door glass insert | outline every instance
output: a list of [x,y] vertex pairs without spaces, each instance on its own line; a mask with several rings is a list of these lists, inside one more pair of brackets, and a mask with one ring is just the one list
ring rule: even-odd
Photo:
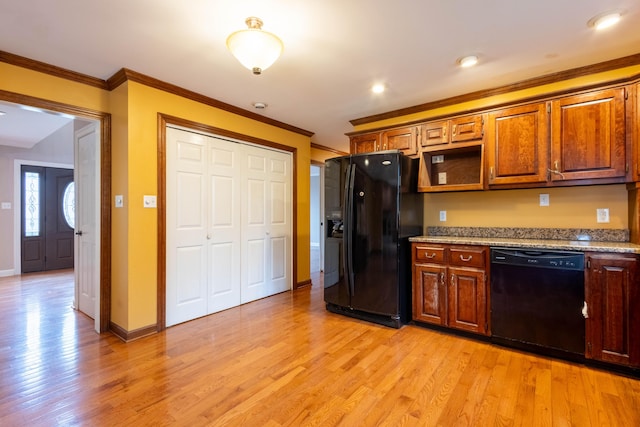
[[29,237],[34,236],[40,236],[40,174],[33,172],[25,172],[25,193],[24,197],[25,227],[25,236]]
[[70,228],[75,228],[75,187],[74,182],[70,182],[66,187],[63,193],[62,206],[63,214],[66,222]]

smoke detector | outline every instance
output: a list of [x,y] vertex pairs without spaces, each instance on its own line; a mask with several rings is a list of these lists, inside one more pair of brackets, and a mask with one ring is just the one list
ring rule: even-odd
[[259,110],[262,110],[267,108],[267,104],[263,102],[255,102],[251,105],[255,106],[253,107]]

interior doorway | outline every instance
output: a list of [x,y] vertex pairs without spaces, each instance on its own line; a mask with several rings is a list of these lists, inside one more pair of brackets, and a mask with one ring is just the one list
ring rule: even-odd
[[[0,104],[7,120],[0,139],[0,159],[8,166],[13,163],[13,173],[9,172],[2,177],[6,184],[4,190],[13,193],[12,202],[3,201],[1,209],[13,209],[12,225],[7,224],[6,234],[13,237],[3,242],[5,254],[13,254],[13,257],[5,258],[5,262],[10,268],[3,268],[3,275],[14,275],[23,273],[22,263],[24,207],[22,197],[22,167],[26,165],[38,168],[54,168],[69,169],[72,175],[78,168],[77,139],[79,130],[91,129],[91,138],[84,138],[91,145],[92,161],[85,169],[90,170],[95,184],[85,193],[90,195],[90,201],[84,195],[84,202],[92,207],[94,229],[95,255],[87,264],[92,268],[94,300],[87,314],[94,319],[94,329],[98,332],[108,331],[110,319],[110,221],[110,207],[108,203],[110,195],[110,118],[109,114],[25,96],[0,94]],[[72,267],[78,274],[78,253],[79,239],[76,227],[67,227],[71,232],[72,246],[64,242],[57,249],[65,248],[64,253],[71,253]],[[74,184],[73,188],[61,185],[59,190],[66,194],[66,203],[74,203],[79,200],[77,183],[83,180],[76,176],[70,179]],[[77,309],[79,296],[83,291],[76,275],[75,286],[75,299],[72,303]],[[34,129],[45,132],[43,136],[34,138]],[[66,221],[63,211],[58,221]],[[25,147],[19,144],[31,142]]]
[[324,231],[323,210],[324,212],[323,202],[324,196],[323,177],[324,169],[323,165],[319,163],[312,163],[310,167],[310,270],[311,274],[323,272],[324,268]]

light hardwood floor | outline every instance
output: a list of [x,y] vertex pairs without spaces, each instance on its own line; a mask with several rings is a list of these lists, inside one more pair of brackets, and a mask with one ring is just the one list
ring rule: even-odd
[[450,426],[531,425],[554,426],[640,426],[640,380],[573,364],[519,352],[410,325],[397,330],[327,313],[322,302],[322,288],[316,275],[313,286],[285,293],[176,326],[162,333],[125,344],[111,334],[98,335],[92,331],[92,321],[70,307],[73,291],[73,274],[68,271],[51,274],[37,274],[0,279],[0,426],[157,426],[168,425],[191,426],[321,426],[329,425],[352,426]]

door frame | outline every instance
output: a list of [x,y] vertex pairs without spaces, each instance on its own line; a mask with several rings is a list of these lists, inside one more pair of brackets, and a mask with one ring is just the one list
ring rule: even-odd
[[319,168],[319,192],[318,196],[319,216],[320,224],[316,226],[320,228],[319,232],[320,268],[320,272],[324,272],[324,243],[326,230],[325,217],[324,194],[324,175],[325,173],[324,162],[314,161],[316,160],[311,160],[310,165],[314,166]]
[[[21,94],[0,90],[0,101],[8,102],[54,112],[70,115],[75,118],[99,121],[99,128],[100,144],[98,152],[100,153],[100,208],[100,280],[98,293],[100,300],[100,315],[98,332],[102,333],[108,331],[110,327],[111,303],[111,208],[110,204],[111,196],[111,114],[99,111]],[[18,221],[22,212],[18,212],[20,205],[19,201],[14,211],[14,222],[17,215]],[[14,223],[14,243],[16,233],[19,237],[20,231],[19,226],[17,230]],[[14,260],[14,268],[19,261]]]
[[291,245],[292,255],[292,288],[295,289],[300,286],[297,281],[297,239],[295,238],[297,230],[297,148],[219,128],[158,112],[157,130],[158,134],[157,160],[158,180],[157,207],[158,211],[157,248],[157,316],[156,331],[160,332],[166,329],[166,197],[166,146],[166,128],[170,125],[181,127],[192,131],[230,138],[268,148],[272,148],[291,153],[292,157],[292,225],[292,241]]

